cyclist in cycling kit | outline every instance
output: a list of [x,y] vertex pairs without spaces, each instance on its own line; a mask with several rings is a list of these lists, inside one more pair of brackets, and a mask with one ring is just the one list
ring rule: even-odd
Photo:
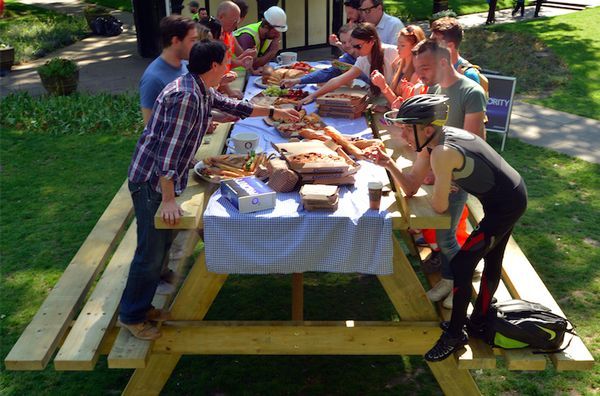
[[[439,213],[445,212],[448,207],[448,197],[454,183],[479,199],[483,207],[484,217],[450,263],[454,275],[453,308],[450,322],[442,323],[443,334],[432,349],[424,355],[427,361],[441,361],[468,342],[468,336],[464,329],[466,324],[469,335],[476,336],[481,335],[487,314],[496,314],[490,311],[491,300],[499,284],[504,251],[514,225],[524,212],[527,205],[527,193],[523,178],[500,155],[481,138],[461,129],[443,126],[448,114],[447,97],[440,95],[417,95],[405,101],[401,107],[384,114],[387,121],[402,124],[402,136],[417,153],[417,157],[410,171],[404,173],[382,149],[374,148],[368,155],[373,161],[389,170],[408,196],[415,194],[428,171],[430,164],[435,176],[431,206]],[[471,298],[472,276],[476,266],[483,257],[485,263],[479,292],[472,315],[467,320],[467,308]]]

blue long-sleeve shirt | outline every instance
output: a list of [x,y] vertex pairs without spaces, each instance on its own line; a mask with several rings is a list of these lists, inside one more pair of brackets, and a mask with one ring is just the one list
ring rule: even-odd
[[[300,83],[302,84],[321,83],[326,82],[342,74],[341,70],[333,66],[326,69],[321,69],[313,72],[306,75],[300,79]],[[338,58],[339,61],[350,64],[354,65],[357,59],[347,53],[345,53]],[[370,79],[362,72],[359,78],[369,84],[370,84]]]

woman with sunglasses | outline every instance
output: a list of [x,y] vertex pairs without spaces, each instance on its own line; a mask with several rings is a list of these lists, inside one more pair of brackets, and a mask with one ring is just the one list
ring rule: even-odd
[[[359,78],[362,72],[368,76],[374,71],[378,70],[383,73],[388,84],[392,83],[392,78],[394,74],[394,61],[397,55],[397,51],[395,46],[382,43],[379,38],[375,26],[369,23],[358,23],[352,31],[351,36],[351,44],[358,57],[355,64],[350,70],[339,76],[330,80],[322,87],[302,100],[301,104],[307,104],[311,102],[316,98],[335,90],[345,85],[350,85],[355,78]],[[377,96],[380,92],[380,89],[372,85],[372,89]]]
[[394,63],[395,72],[391,84],[387,84],[385,76],[376,70],[371,73],[371,80],[372,84],[380,89],[383,96],[385,97],[392,108],[398,108],[402,101],[407,98],[417,94],[425,93],[427,88],[419,79],[415,72],[412,60],[412,48],[419,42],[425,39],[425,35],[422,29],[414,24],[400,30],[398,37],[397,53],[398,55]]

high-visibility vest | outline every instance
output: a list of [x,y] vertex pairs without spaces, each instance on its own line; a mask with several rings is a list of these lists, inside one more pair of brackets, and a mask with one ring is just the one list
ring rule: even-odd
[[238,37],[242,34],[246,33],[250,35],[254,40],[254,44],[258,52],[258,56],[264,55],[267,51],[272,41],[272,40],[268,39],[263,42],[262,46],[260,46],[260,41],[259,30],[261,23],[260,21],[253,24],[247,25],[234,31],[234,36]]

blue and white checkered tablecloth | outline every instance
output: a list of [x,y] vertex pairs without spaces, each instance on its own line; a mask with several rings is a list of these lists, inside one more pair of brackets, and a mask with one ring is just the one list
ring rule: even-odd
[[341,187],[338,211],[332,212],[320,211],[310,212],[303,210],[298,192],[278,193],[276,205],[272,210],[243,214],[217,192],[211,197],[204,215],[205,254],[209,271],[219,273],[265,274],[272,273],[297,273],[309,271],[380,274],[392,274],[392,220],[389,212],[369,210],[367,183],[372,180],[387,181],[387,175],[382,168],[363,161],[357,174],[355,187]]
[[[281,136],[275,128],[267,125],[264,121],[262,117],[252,117],[236,122],[231,133],[232,137],[239,133],[248,132],[252,132],[257,133],[260,137],[259,146],[259,150],[270,152],[274,151],[271,144],[288,142],[288,139]],[[372,138],[372,131],[368,126],[366,121],[363,117],[352,120],[339,118],[326,117],[322,117],[323,122],[327,125],[333,126],[343,134],[353,135],[368,138]],[[250,76],[245,91],[244,99],[249,100],[262,91],[264,89],[255,85],[255,81],[260,79],[260,77],[254,76]],[[318,110],[314,102],[303,107],[307,113],[312,113]],[[317,89],[315,84],[310,84],[302,89],[312,92]]]

